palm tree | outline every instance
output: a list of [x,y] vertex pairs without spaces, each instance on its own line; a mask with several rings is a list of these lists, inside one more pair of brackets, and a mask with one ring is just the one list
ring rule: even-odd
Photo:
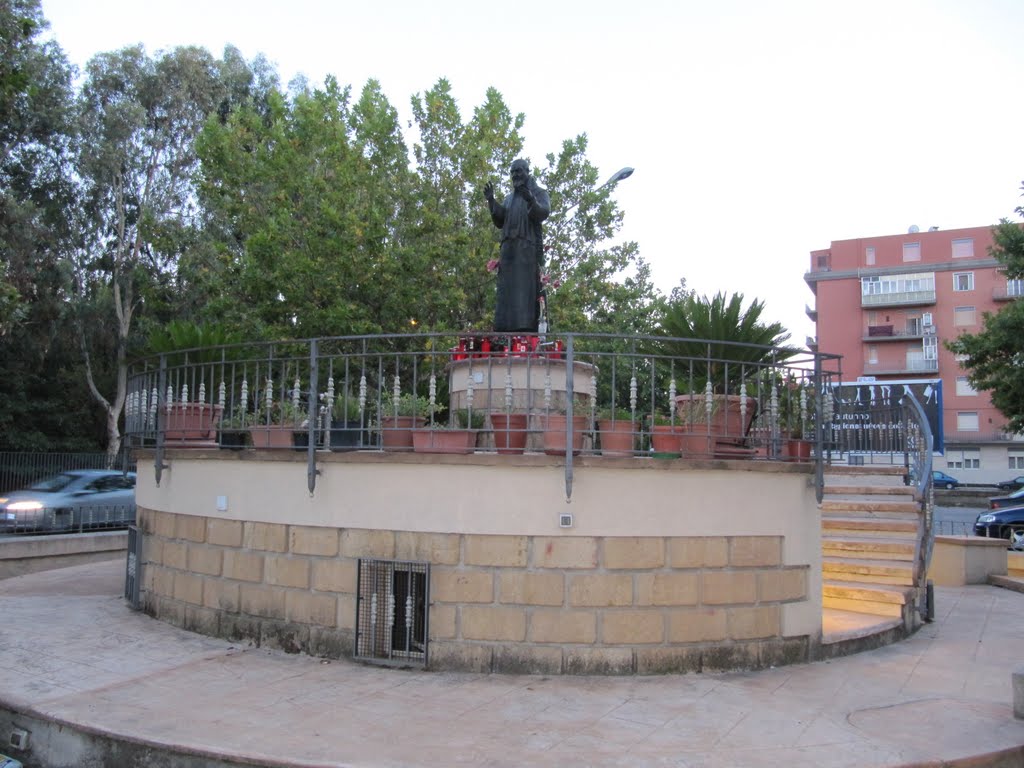
[[658,335],[670,338],[654,343],[652,353],[674,361],[676,377],[689,379],[691,391],[702,391],[709,380],[715,393],[735,392],[740,382],[766,366],[781,363],[794,355],[798,349],[784,346],[791,334],[779,323],[764,323],[761,318],[765,304],[755,298],[745,310],[741,292],[728,297],[721,292],[710,298],[690,292],[668,303],[658,323]]

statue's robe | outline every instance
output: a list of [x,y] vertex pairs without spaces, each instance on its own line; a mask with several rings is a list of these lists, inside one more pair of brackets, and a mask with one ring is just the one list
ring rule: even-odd
[[550,215],[550,202],[548,194],[531,179],[529,183],[534,200],[529,205],[522,196],[514,193],[506,197],[503,203],[495,203],[490,210],[493,223],[502,230],[502,234],[497,282],[497,302],[493,329],[498,332],[537,332],[539,317],[538,299],[541,291],[541,272],[544,261],[542,230],[541,223]]

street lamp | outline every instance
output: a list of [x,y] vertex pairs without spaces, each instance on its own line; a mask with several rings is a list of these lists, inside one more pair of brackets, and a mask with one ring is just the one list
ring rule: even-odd
[[[606,187],[614,185],[621,181],[630,177],[634,173],[634,168],[626,166],[622,168],[611,176],[608,180],[593,190],[595,193]],[[563,217],[582,203],[582,199],[560,212]]]
[[632,167],[624,167],[618,171],[603,184],[598,189],[614,184],[629,177],[633,174],[634,170]]

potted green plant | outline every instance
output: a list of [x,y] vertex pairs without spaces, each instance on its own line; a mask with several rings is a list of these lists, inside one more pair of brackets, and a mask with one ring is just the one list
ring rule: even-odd
[[633,412],[624,408],[600,408],[597,413],[597,423],[602,456],[615,457],[628,457],[634,455],[634,451],[636,432]]
[[[169,380],[179,381],[181,386],[168,385],[162,416],[162,425],[166,445],[177,447],[198,447],[218,445],[218,426],[223,416],[223,407],[207,400],[205,382],[209,382],[211,392],[215,367],[236,354],[233,345],[240,341],[239,335],[230,333],[221,325],[203,325],[177,320],[152,330],[148,340],[149,353],[162,355]],[[186,382],[193,382],[192,392]]]
[[333,451],[351,451],[362,447],[369,442],[362,424],[363,415],[358,397],[349,392],[343,392],[335,397],[330,409],[329,447]]
[[[543,427],[543,446],[544,452],[550,455],[565,455],[568,444],[570,426],[568,413],[564,407],[556,407],[550,409],[542,415]],[[573,412],[571,428],[572,432],[571,442],[573,455],[578,455],[582,450],[584,433],[590,426],[589,410],[586,403],[582,397],[576,397],[573,402]]]
[[[243,409],[238,409],[220,421],[218,436],[218,443],[221,448],[237,450],[250,446],[250,435],[247,424],[247,415]],[[251,423],[251,416],[248,420]]]
[[[255,448],[282,448],[307,447],[301,444],[309,424],[308,415],[291,401],[273,401],[269,407],[264,404],[257,408],[249,429],[252,443]],[[297,445],[295,436],[296,432],[302,434]]]
[[450,423],[444,424],[435,423],[425,427],[413,429],[413,446],[415,452],[442,453],[469,453],[475,449],[479,430],[483,427],[484,415],[481,411],[470,414],[462,411],[458,411],[453,414]]
[[656,412],[647,416],[647,420],[650,437],[651,449],[655,456],[662,458],[676,458],[681,454],[681,437],[678,427],[671,418],[661,413]]
[[[679,418],[680,426],[694,434],[703,434],[709,453],[722,452],[732,455],[747,445],[749,430],[757,411],[757,399],[741,394],[754,378],[768,367],[778,365],[794,355],[797,348],[784,346],[791,336],[780,323],[765,323],[762,318],[764,303],[755,299],[744,308],[744,294],[704,296],[691,292],[682,295],[665,305],[658,322],[659,335],[666,338],[651,341],[650,347],[659,354],[666,365],[670,362],[686,371],[696,390],[676,397],[677,409],[683,414],[694,418]],[[709,398],[714,406],[709,415],[706,409]]]
[[427,398],[410,393],[402,393],[397,399],[390,395],[385,396],[382,400],[378,423],[382,445],[385,450],[408,450],[413,448],[413,435],[412,430],[424,426],[426,419],[436,408],[432,408]]
[[804,438],[811,428],[810,417],[814,408],[812,389],[798,381],[791,373],[778,389],[780,432],[783,439],[783,452],[786,458],[794,460],[809,460],[811,451],[811,442]]
[[499,454],[520,454],[524,452],[528,434],[528,415],[523,413],[500,411],[492,411],[489,415],[496,449]]

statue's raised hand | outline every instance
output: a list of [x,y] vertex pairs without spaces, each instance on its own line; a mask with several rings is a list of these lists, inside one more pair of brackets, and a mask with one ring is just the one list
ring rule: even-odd
[[484,187],[484,196],[489,205],[494,206],[494,190],[492,182],[487,182]]

